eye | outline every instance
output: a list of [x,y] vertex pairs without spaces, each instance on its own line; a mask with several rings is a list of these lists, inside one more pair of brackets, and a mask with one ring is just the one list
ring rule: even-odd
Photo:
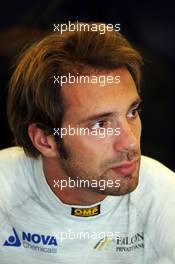
[[130,110],[128,114],[127,115],[128,118],[133,119],[138,118],[136,117],[140,114],[141,110],[141,106],[139,105]]
[[99,129],[105,127],[106,127],[108,122],[103,120],[99,121],[98,121],[91,126],[91,129]]

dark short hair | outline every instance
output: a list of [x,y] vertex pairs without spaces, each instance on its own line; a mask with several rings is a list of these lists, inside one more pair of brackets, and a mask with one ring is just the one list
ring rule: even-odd
[[53,80],[53,76],[66,75],[70,73],[74,74],[81,71],[87,73],[88,69],[92,71],[110,71],[122,67],[126,67],[130,72],[139,92],[140,76],[140,67],[142,60],[140,55],[119,32],[114,31],[108,31],[104,34],[99,34],[99,31],[86,31],[65,32],[62,34],[58,33],[54,33],[46,37],[40,41],[34,44],[20,56],[15,70],[10,81],[7,108],[8,117],[9,123],[15,139],[16,144],[23,147],[27,155],[34,157],[39,156],[39,151],[35,148],[30,139],[28,133],[28,126],[33,123],[44,130],[47,135],[53,134],[53,128],[61,127],[64,110],[63,100],[61,92],[61,88],[60,84],[54,85]]

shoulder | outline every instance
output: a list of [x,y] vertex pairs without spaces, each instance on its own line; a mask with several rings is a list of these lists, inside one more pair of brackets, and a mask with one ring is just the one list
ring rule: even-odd
[[4,163],[7,163],[15,160],[15,161],[21,157],[25,157],[25,155],[23,149],[19,147],[11,147],[4,149],[0,150],[0,166],[2,167]]
[[140,170],[140,177],[139,184],[137,188],[133,193],[133,200],[134,204],[137,209],[137,213],[140,217],[140,219],[144,225],[146,234],[152,242],[159,256],[166,256],[172,260],[175,258],[175,253],[174,249],[175,243],[175,239],[172,233],[174,229],[175,217],[175,210],[173,209],[175,204],[175,173],[171,170],[158,161],[148,157],[142,156]]
[[160,162],[159,161],[154,159],[150,157],[144,156],[142,154],[141,159],[141,173],[151,173],[152,175],[153,171],[155,173],[160,173],[161,175],[166,173],[166,174],[170,175],[168,174],[174,175],[174,172],[168,168]]
[[8,182],[8,180],[12,181],[16,178],[14,177],[18,177],[18,179],[21,177],[23,177],[25,171],[27,170],[27,171],[31,170],[32,160],[31,158],[27,157],[22,148],[18,147],[13,147],[5,149],[4,149],[0,151],[0,179],[1,181],[4,177]]
[[[134,205],[137,210],[137,214],[140,216],[140,220],[142,221],[150,236],[152,236],[152,240],[157,240],[156,236],[161,236],[165,238],[165,234],[171,235],[172,228],[174,228],[175,218],[175,211],[173,210],[175,203],[175,173],[158,161],[148,157],[142,156],[139,177],[139,182],[138,186],[135,191],[131,193],[132,201]],[[172,244],[175,245],[175,238]],[[152,230],[153,226],[155,228]],[[167,240],[169,238],[166,236]]]
[[[140,184],[142,185],[143,182],[144,187],[148,187],[148,185],[152,186],[151,190],[153,187],[157,189],[165,189],[166,186],[172,186],[173,190],[175,187],[175,173],[160,162],[152,158],[144,156],[141,157],[140,172]],[[162,183],[163,185],[163,186],[161,185]]]
[[0,151],[0,184],[1,188],[0,197],[0,209],[2,210],[9,211],[16,206],[23,202],[31,194],[32,190],[31,186],[32,186],[33,163],[32,159],[26,156],[22,148],[16,147],[12,147]]
[[170,195],[170,193],[175,197],[175,173],[160,162],[152,158],[145,156],[141,156],[140,168],[139,173],[139,182],[137,187],[133,193],[130,193],[136,203],[138,199],[140,202],[137,206],[141,203],[141,201],[145,202],[145,198],[148,205],[149,199],[151,203],[154,199],[154,203],[162,201]]
[[[140,215],[145,220],[147,216],[156,217],[162,214],[164,210],[171,210],[169,206],[175,204],[175,173],[158,161],[149,157],[143,156],[142,155],[141,160],[139,175],[139,182],[137,187],[131,194],[132,201],[134,205],[137,209]],[[161,206],[164,205],[164,207]],[[175,218],[175,212],[174,215]]]

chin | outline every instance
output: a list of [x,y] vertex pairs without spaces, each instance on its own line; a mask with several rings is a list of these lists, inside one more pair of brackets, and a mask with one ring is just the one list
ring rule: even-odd
[[120,187],[107,188],[103,190],[97,189],[93,191],[95,191],[99,193],[104,195],[119,196],[128,194],[132,192],[137,188],[139,180],[138,177],[130,175],[124,177],[118,177],[119,180],[120,178]]

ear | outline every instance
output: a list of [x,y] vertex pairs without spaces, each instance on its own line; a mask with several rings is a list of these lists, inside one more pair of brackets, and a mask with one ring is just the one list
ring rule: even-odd
[[54,137],[54,135],[49,135],[49,136],[45,134],[43,130],[37,127],[36,124],[30,124],[28,127],[28,134],[32,142],[35,147],[44,157],[53,158],[58,157],[58,152],[56,143]]

